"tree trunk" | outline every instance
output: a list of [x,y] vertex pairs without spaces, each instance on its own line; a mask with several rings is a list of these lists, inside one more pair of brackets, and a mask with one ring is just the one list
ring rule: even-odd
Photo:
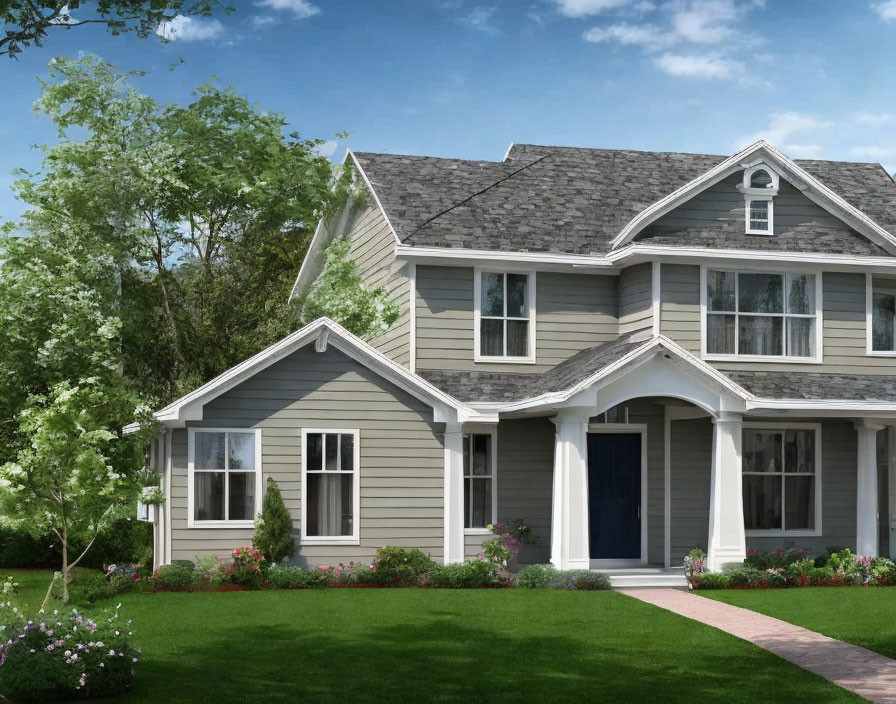
[[63,593],[63,604],[68,604],[69,598],[69,583],[71,578],[69,573],[67,536],[64,531],[61,543],[62,543],[62,571]]

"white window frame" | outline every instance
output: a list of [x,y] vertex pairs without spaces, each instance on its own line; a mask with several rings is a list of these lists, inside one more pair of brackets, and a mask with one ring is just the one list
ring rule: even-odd
[[[779,174],[773,169],[763,162],[756,162],[744,170],[742,183],[737,188],[744,195],[745,203],[745,234],[768,236],[774,236],[774,198],[778,193],[780,182]],[[754,202],[764,201],[768,203],[768,229],[756,229],[751,227],[750,208]],[[752,175],[758,171],[765,171],[770,177],[772,184],[768,187],[760,188],[751,186]]]
[[[262,511],[263,491],[262,439],[262,432],[260,428],[220,428],[192,427],[188,430],[188,513],[187,528],[254,528],[255,518]],[[229,511],[229,481],[227,475],[232,471],[228,469],[214,470],[195,470],[195,435],[198,433],[253,433],[255,437],[255,509],[253,518],[249,520],[196,520],[194,516],[195,502],[195,485],[194,476],[196,472],[207,473],[218,471],[225,472],[225,493],[224,498],[225,512]],[[225,448],[225,464],[227,464],[227,456]]]
[[[300,545],[360,545],[360,431],[356,428],[348,429],[320,428],[308,427],[301,430],[301,524]],[[307,438],[308,434],[346,434],[353,435],[353,493],[353,532],[351,536],[307,536],[307,513],[306,509],[307,485]]]
[[[492,500],[490,524],[497,523],[498,510],[497,481],[497,429],[493,427],[484,428],[468,427],[463,429],[462,436],[463,444],[467,443],[469,436],[476,435],[486,435],[491,437],[491,494]],[[493,532],[485,528],[470,528],[464,527],[464,535],[489,535]],[[467,498],[465,490],[463,498],[464,504],[464,523],[466,523],[466,504]],[[463,479],[467,479],[468,475],[464,472]]]
[[[711,361],[767,362],[809,364],[822,364],[823,357],[823,271],[816,269],[807,269],[796,267],[770,267],[764,271],[753,268],[743,268],[722,264],[717,266],[703,264],[700,268],[700,302],[701,314],[700,331],[701,358]],[[779,274],[786,277],[787,274],[802,275],[815,275],[815,353],[813,357],[801,357],[784,355],[754,355],[734,353],[711,353],[707,352],[708,334],[708,313],[707,272],[711,270],[729,272],[737,274]],[[743,315],[762,317],[785,317],[782,333],[785,337],[782,349],[786,350],[786,317],[812,318],[812,314],[770,314],[738,312],[730,314],[738,316]],[[738,296],[738,280],[736,276],[735,283],[735,301]],[[736,351],[738,341],[736,335],[735,346]]]
[[[536,364],[536,271],[510,268],[482,268],[476,267],[474,273],[474,362],[522,364]],[[529,314],[528,318],[507,318],[505,314],[501,319],[506,320],[528,320],[529,325],[528,346],[528,355],[516,357],[506,356],[487,356],[481,354],[481,328],[482,312],[481,289],[482,277],[484,273],[505,274],[519,274],[528,276],[528,302]],[[505,333],[504,340],[504,346],[506,351],[507,338]],[[506,313],[507,299],[505,294],[504,308]],[[505,293],[506,295],[506,277],[505,279]],[[485,318],[490,319],[491,315]]]
[[[773,423],[751,422],[743,424],[743,430],[767,430],[779,432],[785,432],[789,430],[813,430],[815,435],[815,528],[810,530],[801,529],[797,530],[764,529],[745,529],[745,536],[750,537],[769,537],[773,538],[796,537],[819,537],[823,534],[822,521],[823,510],[822,493],[822,425],[818,423]],[[782,524],[786,525],[785,507],[786,495],[786,485],[785,476],[794,476],[795,472],[786,474],[782,471],[771,476],[780,476],[782,484],[781,504],[782,518]],[[741,492],[743,489],[743,449],[741,453]],[[743,447],[743,437],[740,442]]]
[[873,297],[875,292],[885,294],[896,296],[896,280],[893,280],[891,286],[880,286],[875,288],[872,273],[866,271],[866,355],[880,357],[896,357],[896,350],[873,350]]

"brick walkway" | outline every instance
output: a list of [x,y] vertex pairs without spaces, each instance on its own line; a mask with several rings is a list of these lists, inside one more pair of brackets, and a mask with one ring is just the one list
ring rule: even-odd
[[896,661],[858,646],[846,643],[768,616],[675,589],[620,589],[624,594],[711,626],[750,642],[873,702],[896,704]]

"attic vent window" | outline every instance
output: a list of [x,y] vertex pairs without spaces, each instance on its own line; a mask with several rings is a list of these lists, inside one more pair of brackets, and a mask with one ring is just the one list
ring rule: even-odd
[[737,187],[743,194],[745,199],[744,216],[746,234],[767,235],[774,235],[774,226],[773,215],[774,209],[773,199],[778,194],[779,178],[777,173],[766,165],[761,163],[745,169],[743,177],[743,183]]

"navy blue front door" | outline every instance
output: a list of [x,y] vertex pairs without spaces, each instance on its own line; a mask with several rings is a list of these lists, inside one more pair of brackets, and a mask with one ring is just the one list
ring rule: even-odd
[[588,435],[588,487],[590,531],[590,558],[595,559],[623,559],[640,558],[641,523],[640,518],[641,472],[641,435],[629,433],[610,434],[596,433]]

